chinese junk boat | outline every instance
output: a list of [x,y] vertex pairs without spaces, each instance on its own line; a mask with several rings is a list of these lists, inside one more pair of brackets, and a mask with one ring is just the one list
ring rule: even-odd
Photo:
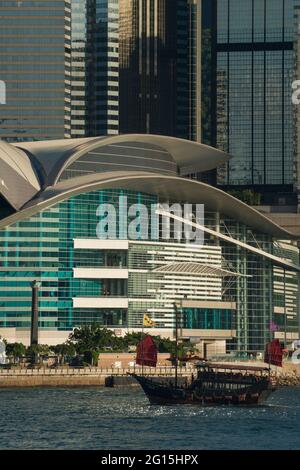
[[[176,356],[175,369],[175,381],[166,383],[141,375],[131,374],[139,383],[152,405],[192,404],[202,406],[225,405],[257,405],[265,401],[276,388],[270,375],[270,363],[282,367],[282,351],[278,340],[274,340],[266,346],[265,361],[269,362],[269,367],[260,367],[220,364],[204,361],[198,363],[196,367],[197,373],[195,379],[192,375],[191,381],[183,386],[178,386],[177,373],[178,358]],[[137,364],[155,367],[157,362],[157,349],[151,337],[147,335],[139,345],[137,351]]]

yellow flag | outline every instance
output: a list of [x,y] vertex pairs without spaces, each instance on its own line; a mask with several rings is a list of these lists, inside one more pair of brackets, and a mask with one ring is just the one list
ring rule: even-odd
[[152,327],[156,325],[156,323],[146,314],[144,314],[143,323],[144,327]]

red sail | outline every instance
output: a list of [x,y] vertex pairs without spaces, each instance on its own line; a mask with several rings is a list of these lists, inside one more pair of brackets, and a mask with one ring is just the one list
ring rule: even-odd
[[265,355],[264,360],[267,363],[281,367],[282,367],[282,359],[283,355],[282,350],[280,343],[278,339],[274,339],[274,340],[266,345]]
[[136,364],[141,365],[153,367],[156,367],[157,361],[157,349],[155,344],[151,336],[147,335],[138,345],[137,347]]

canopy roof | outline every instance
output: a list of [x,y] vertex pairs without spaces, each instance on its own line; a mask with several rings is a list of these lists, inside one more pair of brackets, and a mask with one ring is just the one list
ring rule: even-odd
[[35,169],[32,165],[29,157],[23,152],[9,144],[3,141],[0,141],[0,195],[2,195],[15,210],[18,210],[24,203],[36,195],[40,190],[40,183]]
[[219,212],[221,215],[240,222],[253,229],[279,239],[298,239],[298,237],[284,229],[259,212],[221,190],[201,182],[179,176],[195,172],[204,172],[225,163],[230,158],[227,154],[216,149],[198,143],[171,137],[136,134],[128,135],[107,136],[92,138],[10,144],[0,141],[0,193],[16,212],[0,221],[1,228],[33,215],[73,196],[97,190],[108,189],[119,189],[136,191],[156,195],[159,202],[185,202],[205,205],[206,211]]
[[[30,142],[14,144],[34,156],[40,163],[44,170],[45,181],[46,185],[53,185],[57,183],[65,171],[75,162],[80,160],[91,164],[96,163],[100,156],[108,157],[101,164],[101,172],[111,169],[110,162],[114,157],[113,164],[118,172],[121,165],[127,165],[127,168],[134,167],[136,171],[145,169],[145,163],[149,163],[151,167],[163,171],[165,160],[169,156],[176,165],[172,173],[184,175],[196,172],[205,172],[216,168],[230,159],[229,155],[217,149],[196,142],[167,136],[142,134],[126,134],[128,135],[105,136],[93,138]],[[157,159],[157,151],[161,155]],[[140,150],[137,155],[135,150]],[[129,153],[125,150],[131,149]]]
[[156,273],[169,274],[184,274],[196,276],[201,275],[217,277],[228,277],[233,276],[235,277],[241,275],[238,273],[232,272],[221,268],[210,265],[203,264],[195,262],[180,262],[176,263],[172,263],[155,268],[152,272]]

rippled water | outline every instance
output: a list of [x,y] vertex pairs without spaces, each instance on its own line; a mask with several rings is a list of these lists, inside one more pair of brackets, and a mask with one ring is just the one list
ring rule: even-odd
[[273,394],[265,406],[249,408],[220,407],[206,408],[190,406],[176,406],[172,407],[150,406],[142,391],[137,388],[123,389],[87,388],[38,388],[34,389],[0,389],[0,449],[165,449],[300,449],[300,389],[282,389]]

